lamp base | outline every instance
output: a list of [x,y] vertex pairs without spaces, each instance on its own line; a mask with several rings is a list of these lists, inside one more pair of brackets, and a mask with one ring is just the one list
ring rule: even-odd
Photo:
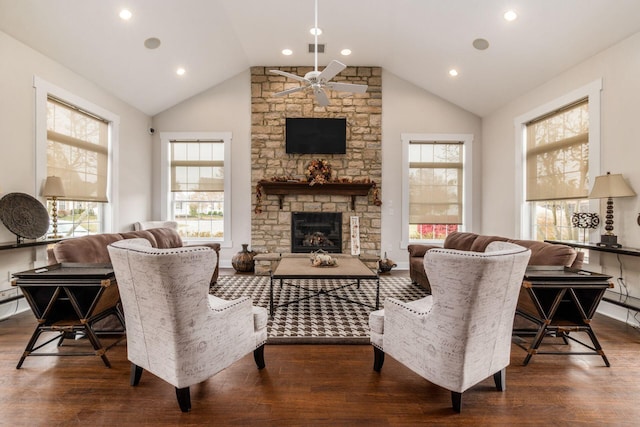
[[617,235],[610,235],[604,234],[606,235],[601,235],[601,241],[596,245],[599,246],[610,247],[614,248],[618,248],[622,247],[622,245],[617,243]]

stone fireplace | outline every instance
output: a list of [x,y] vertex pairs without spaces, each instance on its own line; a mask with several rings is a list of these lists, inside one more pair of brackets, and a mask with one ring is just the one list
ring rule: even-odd
[[[311,192],[295,188],[283,195],[260,187],[258,183],[265,180],[290,181],[304,181],[306,168],[313,159],[325,159],[331,164],[334,179],[340,182],[371,180],[376,184],[375,191],[383,192],[380,187],[382,174],[381,141],[382,94],[381,67],[348,67],[335,77],[334,81],[368,85],[367,93],[346,96],[342,93],[328,91],[330,105],[323,107],[318,106],[312,93],[304,91],[282,97],[272,96],[277,92],[299,86],[299,82],[292,81],[268,71],[275,68],[298,75],[304,75],[314,67],[251,67],[251,121],[251,174],[252,192],[251,247],[259,252],[284,253],[292,251],[294,213],[340,213],[341,241],[335,244],[336,252],[351,253],[350,216],[359,217],[360,252],[364,255],[379,256],[381,252],[381,207],[374,202],[373,190],[364,195],[339,194],[331,189],[323,189],[321,184],[314,185]],[[347,118],[347,139],[346,154],[287,154],[285,150],[285,122],[288,117]],[[260,194],[260,209],[256,209],[258,201]]]
[[307,253],[319,250],[332,253],[340,253],[342,248],[342,213],[328,212],[293,212],[291,215],[291,253]]

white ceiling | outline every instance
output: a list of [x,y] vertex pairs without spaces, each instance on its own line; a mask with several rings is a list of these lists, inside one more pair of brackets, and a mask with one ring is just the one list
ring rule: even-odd
[[[600,51],[640,30],[640,0],[319,0],[319,27],[324,30],[318,41],[326,44],[326,52],[319,57],[320,69],[333,59],[355,66],[379,66],[420,87],[480,116],[486,115],[515,97],[533,88]],[[149,115],[154,115],[253,66],[313,65],[313,55],[307,52],[307,43],[314,43],[309,31],[314,21],[314,0],[0,0],[0,29],[100,86]],[[486,38],[491,45],[485,52],[474,49],[471,42],[478,37]],[[148,37],[157,37],[163,42],[157,50],[146,49],[143,44]],[[501,17],[508,7],[516,10],[520,17],[510,24]],[[117,16],[123,6],[133,11],[133,18],[125,23]],[[352,56],[343,57],[338,53],[344,46],[353,50]],[[447,70],[455,66],[461,75],[451,79]],[[285,47],[293,49],[294,55],[285,58],[280,52]],[[178,66],[186,67],[187,73],[179,78],[175,72]]]

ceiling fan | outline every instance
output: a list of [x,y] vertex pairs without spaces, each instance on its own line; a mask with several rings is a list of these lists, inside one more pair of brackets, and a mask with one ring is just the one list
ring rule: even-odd
[[[337,91],[356,93],[365,93],[368,87],[368,85],[333,82],[329,81],[334,77],[345,69],[346,65],[336,60],[331,61],[322,72],[318,71],[318,31],[314,31],[315,37],[315,46],[314,50],[315,60],[314,70],[307,73],[303,77],[279,70],[269,70],[273,73],[305,83],[298,87],[282,91],[274,94],[276,96],[282,96],[301,91],[306,90],[310,88],[313,92],[317,101],[320,106],[326,106],[330,104],[325,89]],[[315,29],[318,30],[318,0],[315,0]]]

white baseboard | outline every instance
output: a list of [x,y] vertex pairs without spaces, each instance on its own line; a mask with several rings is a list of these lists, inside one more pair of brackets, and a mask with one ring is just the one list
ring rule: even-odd
[[637,328],[640,327],[640,312],[635,310],[628,309],[602,300],[598,307],[597,312]]

